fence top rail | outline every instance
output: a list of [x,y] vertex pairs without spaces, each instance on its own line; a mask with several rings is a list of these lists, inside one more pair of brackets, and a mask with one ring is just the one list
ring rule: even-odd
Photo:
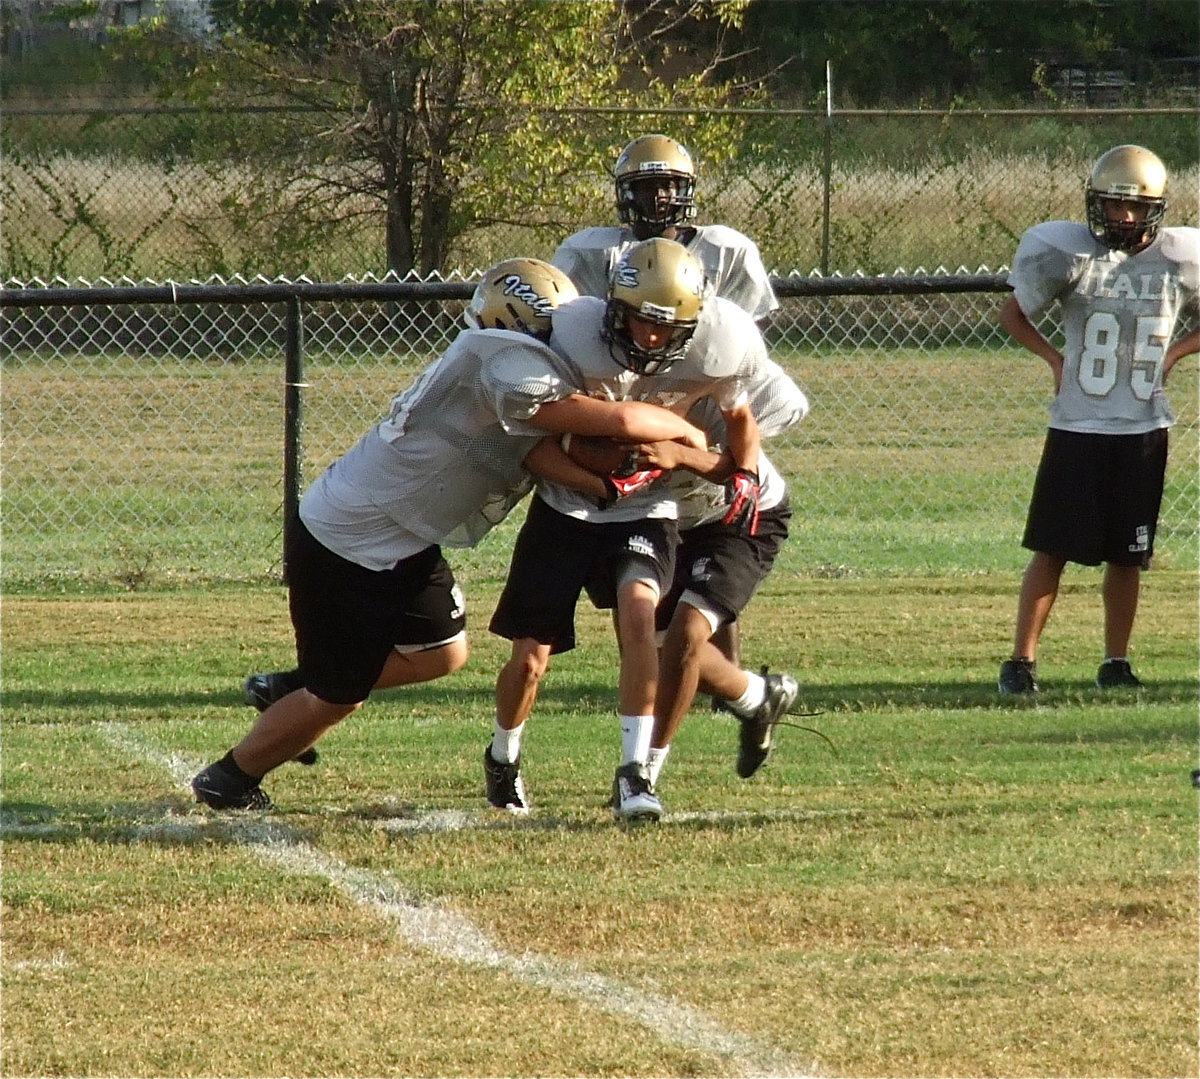
[[[1112,106],[1080,109],[1071,107],[981,108],[839,108],[835,104],[828,110],[824,107],[731,107],[718,110],[722,115],[824,117],[830,114],[846,117],[1027,117],[1085,118],[1103,116],[1200,115],[1199,106]],[[318,106],[284,105],[232,105],[225,107],[187,106],[145,107],[114,103],[110,105],[78,106],[5,106],[4,111],[9,116],[183,115],[208,113],[237,114],[326,112]],[[714,110],[681,106],[567,106],[549,109],[528,105],[529,112],[568,115],[696,115]],[[502,106],[472,106],[471,111],[488,111]]]
[[[473,294],[474,282],[431,282],[308,283],[272,283],[237,285],[181,284],[81,287],[0,288],[0,308],[27,308],[31,307],[219,303],[244,304],[296,301],[394,301],[467,300]],[[780,297],[931,294],[942,293],[1001,292],[1008,288],[1004,274],[949,274],[945,275],[894,275],[838,277],[773,277],[770,281]]]

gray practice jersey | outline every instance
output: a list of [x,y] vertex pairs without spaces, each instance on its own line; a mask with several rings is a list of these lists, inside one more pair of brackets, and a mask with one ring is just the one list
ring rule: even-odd
[[[749,403],[763,439],[770,438],[802,420],[809,412],[809,403],[805,394],[775,361],[768,360],[759,379],[749,389]],[[681,530],[718,520],[727,512],[724,486],[712,483],[684,469],[678,469],[663,479],[678,504],[678,519]],[[757,472],[760,484],[759,509],[770,509],[782,502],[787,493],[786,482],[764,453],[760,453]],[[725,444],[725,424],[720,412],[710,399],[702,399],[691,409],[687,418],[707,433],[710,447],[719,448]]]
[[[734,229],[723,225],[690,226],[693,235],[683,244],[702,265],[711,289],[715,294],[733,302],[758,320],[764,319],[779,307],[757,247],[748,237]],[[592,227],[573,234],[560,244],[550,261],[569,276],[581,294],[604,298],[607,294],[611,272],[623,253],[636,242],[631,230],[624,227]]]
[[429,545],[474,546],[531,489],[532,481],[521,465],[524,457],[546,432],[525,423],[543,404],[575,394],[577,388],[563,377],[563,362],[545,345],[526,334],[492,329],[462,331],[443,355],[421,373],[413,384],[393,399],[389,415],[319,477],[300,502],[300,516],[313,535],[335,553],[369,569],[381,570]]
[[1050,409],[1050,427],[1069,431],[1115,434],[1135,434],[1169,426],[1175,421],[1162,388],[1163,357],[1180,324],[1181,315],[1196,313],[1200,229],[1179,227],[1164,228],[1147,248],[1133,255],[1108,249],[1082,224],[1055,220],[1034,226],[1022,236],[1008,280],[1023,313],[1034,321],[1058,300],[1065,340],[1062,386]]
[[[761,379],[768,360],[762,336],[751,317],[733,303],[713,296],[706,301],[684,356],[659,375],[640,375],[619,366],[601,335],[606,307],[604,300],[583,295],[555,309],[551,345],[563,355],[582,394],[608,401],[636,400],[654,403],[684,416],[701,398],[710,397],[718,410],[730,411],[746,403],[749,389]],[[677,506],[664,478],[600,511],[592,499],[562,485],[543,480],[538,485],[538,495],[560,513],[590,521],[624,521],[648,518],[677,518]]]

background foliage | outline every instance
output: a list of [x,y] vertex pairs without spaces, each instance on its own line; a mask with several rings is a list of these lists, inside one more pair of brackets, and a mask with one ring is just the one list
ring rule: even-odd
[[[1078,0],[1003,5],[963,2],[715,3],[691,0],[596,3],[444,0],[213,2],[211,29],[203,35],[175,9],[131,27],[99,27],[106,3],[72,5],[75,12],[94,9],[92,38],[72,67],[60,36],[42,40],[18,30],[69,9],[32,0],[2,0],[8,110],[4,123],[5,276],[386,272],[468,272],[516,249],[535,254],[612,203],[605,181],[619,147],[644,130],[662,129],[688,142],[703,170],[702,204],[710,219],[750,224],[773,269],[876,272],[900,266],[950,264],[951,256],[862,250],[862,237],[891,237],[893,223],[849,207],[833,248],[809,259],[804,251],[812,204],[864,166],[898,171],[899,180],[882,180],[873,198],[899,217],[907,204],[896,190],[978,157],[1076,154],[1081,165],[1116,141],[1150,144],[1177,172],[1197,164],[1195,58],[1200,52],[1194,5],[1166,0],[1112,3]],[[1057,106],[1073,100],[1053,74],[1118,66],[1120,106],[1181,106],[1183,113],[1102,121],[1055,117],[985,126],[936,115],[901,125],[883,118],[823,121],[824,62],[834,65],[834,105]],[[70,100],[105,98],[106,111],[24,118],[12,104],[64,106],[63,79],[74,72]],[[979,225],[976,263],[996,263],[988,239],[1010,248],[1020,230],[1000,219]],[[164,271],[137,252],[164,226],[175,265]],[[113,223],[112,189],[134,195],[134,223]],[[150,100],[189,110],[131,120],[126,109]],[[958,205],[991,197],[977,190],[956,191]],[[325,257],[339,244],[358,259]],[[771,219],[760,233],[755,211],[763,206]],[[144,211],[136,192],[157,187]],[[1046,180],[1022,194],[1037,199]]]
[[[1081,217],[1083,180],[1096,156],[1111,145],[1136,139],[1156,149],[1172,169],[1171,224],[1196,224],[1198,143],[1195,113],[1044,113],[1039,116],[953,113],[837,115],[831,124],[809,111],[760,113],[623,111],[592,114],[553,110],[521,114],[532,130],[578,129],[579,156],[562,163],[563,179],[511,162],[494,164],[494,181],[473,195],[479,213],[458,222],[438,273],[469,276],[514,252],[548,258],[562,237],[583,226],[615,220],[609,167],[631,133],[665,129],[694,147],[699,166],[699,221],[729,223],[752,236],[773,273],[872,273],[1006,265],[1023,230],[1039,220]],[[263,130],[313,122],[313,114],[282,111],[113,110],[7,112],[0,134],[5,152],[0,177],[0,275],[9,279],[186,278],[263,274],[328,280],[388,271],[386,214],[377,199],[349,193],[354,181],[350,168],[314,159],[301,138],[289,152],[259,142]],[[340,209],[334,214],[321,193],[337,190]],[[481,202],[491,199],[498,212],[485,215]]]

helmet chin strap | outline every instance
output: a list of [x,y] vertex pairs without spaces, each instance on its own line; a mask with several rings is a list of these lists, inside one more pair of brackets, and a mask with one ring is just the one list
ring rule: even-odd
[[659,225],[640,219],[632,221],[631,229],[636,239],[640,241],[657,237],[672,240],[678,239],[679,231],[678,226],[673,224]]
[[1110,222],[1105,229],[1106,240],[1111,248],[1127,253],[1133,253],[1142,249],[1150,243],[1151,239],[1147,237],[1147,230],[1144,223],[1126,225],[1114,224]]

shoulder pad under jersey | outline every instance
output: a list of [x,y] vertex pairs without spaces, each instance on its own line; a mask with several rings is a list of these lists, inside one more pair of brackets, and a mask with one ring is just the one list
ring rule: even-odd
[[559,250],[568,249],[609,249],[621,242],[623,238],[623,230],[617,227],[607,226],[595,226],[583,229],[569,236],[560,243]]
[[1190,263],[1194,266],[1200,259],[1200,228],[1179,226],[1161,229],[1160,241],[1164,257],[1179,263]]
[[753,241],[743,233],[729,226],[721,224],[711,224],[709,225],[695,226],[697,236],[714,245],[720,247],[737,248],[756,247]]
[[766,352],[761,333],[752,316],[735,303],[720,296],[710,296],[705,299],[688,357],[699,363],[707,377],[719,378],[740,374],[744,376],[757,370],[766,359]]
[[607,302],[594,296],[582,295],[556,307],[552,315],[552,331],[549,346],[558,354],[570,360],[583,361],[602,345],[601,336]]
[[1031,227],[1022,236],[1018,252],[1024,247],[1037,247],[1058,251],[1070,256],[1094,256],[1107,250],[1092,234],[1087,226],[1079,222],[1063,221],[1048,221]]

